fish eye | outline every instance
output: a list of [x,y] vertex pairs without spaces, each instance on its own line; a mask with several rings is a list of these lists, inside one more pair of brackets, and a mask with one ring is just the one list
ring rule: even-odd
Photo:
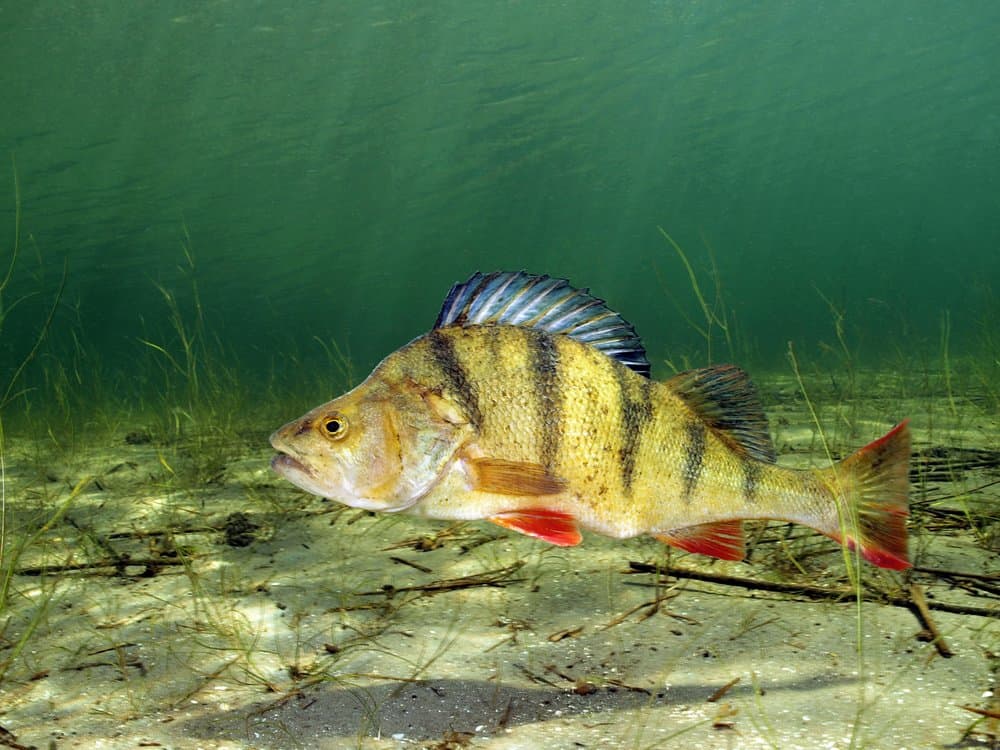
[[342,415],[336,414],[332,414],[325,417],[321,422],[321,429],[326,437],[336,440],[343,438],[347,431],[348,422]]

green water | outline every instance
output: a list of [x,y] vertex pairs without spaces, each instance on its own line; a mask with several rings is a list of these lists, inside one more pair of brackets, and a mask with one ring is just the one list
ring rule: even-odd
[[[675,0],[183,0],[0,0],[0,745],[132,749],[492,747],[918,748],[997,743],[998,607],[1000,517],[1000,3],[995,0]],[[431,326],[449,286],[475,272],[517,268],[564,277],[604,298],[644,337],[657,379],[679,368],[733,360],[754,375],[783,466],[822,467],[911,419],[910,572],[876,570],[803,526],[748,524],[746,563],[684,554],[652,539],[616,540],[589,533],[581,547],[557,548],[483,521],[461,525],[359,510],[303,493],[270,471],[269,432],[359,381],[379,359]],[[946,644],[910,612],[921,585]]]
[[897,366],[909,356],[940,357],[942,316],[950,314],[950,352],[991,360],[987,338],[998,320],[1000,165],[1000,4],[993,2],[397,2],[58,2],[0,4],[0,215],[4,271],[15,226],[14,157],[21,195],[21,249],[3,308],[26,296],[0,329],[0,383],[5,383],[33,344],[66,264],[68,279],[47,338],[18,387],[44,388],[46,368],[77,358],[78,368],[127,387],[158,386],[136,372],[156,354],[139,339],[177,347],[157,282],[173,293],[191,320],[197,286],[206,338],[244,380],[282,380],[311,369],[320,381],[329,362],[314,336],[348,349],[359,373],[429,326],[449,285],[476,270],[527,268],[589,286],[638,327],[662,376],[665,358],[697,365],[708,360],[707,344],[680,312],[703,324],[684,266],[656,228],[662,225],[685,249],[711,302],[715,294],[709,271],[713,255],[736,345],[729,353],[717,333],[712,359],[736,358],[748,366],[782,368],[788,340],[807,357],[837,343],[828,299],[843,315],[848,344],[867,364]]

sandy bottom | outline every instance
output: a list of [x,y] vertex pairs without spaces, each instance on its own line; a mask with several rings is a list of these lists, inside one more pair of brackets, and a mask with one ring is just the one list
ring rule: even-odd
[[[378,517],[307,496],[268,472],[267,424],[240,437],[251,447],[222,447],[225,435],[158,443],[138,425],[126,425],[76,451],[55,453],[43,442],[8,436],[4,568],[12,567],[0,628],[0,747],[75,748],[764,748],[950,748],[999,746],[997,682],[1000,669],[1000,424],[971,399],[958,404],[871,398],[846,409],[833,403],[820,411],[836,451],[854,449],[885,432],[898,417],[912,416],[915,444],[911,553],[917,567],[903,574],[864,566],[860,606],[849,584],[840,548],[801,526],[751,524],[748,562],[726,563],[670,550],[650,539],[616,542],[589,534],[581,547],[561,550],[484,523],[450,526],[401,517]],[[761,384],[782,464],[821,465],[824,454],[793,384],[777,380]],[[927,598],[937,642],[911,603],[915,592]]]

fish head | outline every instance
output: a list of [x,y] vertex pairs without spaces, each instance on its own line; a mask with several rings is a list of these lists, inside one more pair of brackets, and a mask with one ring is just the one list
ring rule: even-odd
[[455,410],[411,381],[395,386],[370,379],[350,392],[318,407],[275,431],[269,439],[277,453],[270,465],[280,475],[306,491],[354,507],[383,512],[402,511],[412,506],[433,487],[445,472],[463,442],[466,425],[454,418]]

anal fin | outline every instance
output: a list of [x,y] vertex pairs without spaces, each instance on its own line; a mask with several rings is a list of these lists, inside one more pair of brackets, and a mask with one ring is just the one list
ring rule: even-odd
[[582,537],[575,519],[570,514],[544,509],[530,509],[491,516],[488,520],[496,524],[545,541],[558,546],[575,546],[581,542]]
[[542,466],[537,464],[483,457],[466,460],[473,489],[483,492],[516,496],[539,496],[559,494],[566,489],[566,481],[552,475]]
[[667,544],[689,552],[704,554],[727,560],[739,561],[745,558],[745,548],[742,521],[736,520],[693,525],[655,534],[655,538]]

